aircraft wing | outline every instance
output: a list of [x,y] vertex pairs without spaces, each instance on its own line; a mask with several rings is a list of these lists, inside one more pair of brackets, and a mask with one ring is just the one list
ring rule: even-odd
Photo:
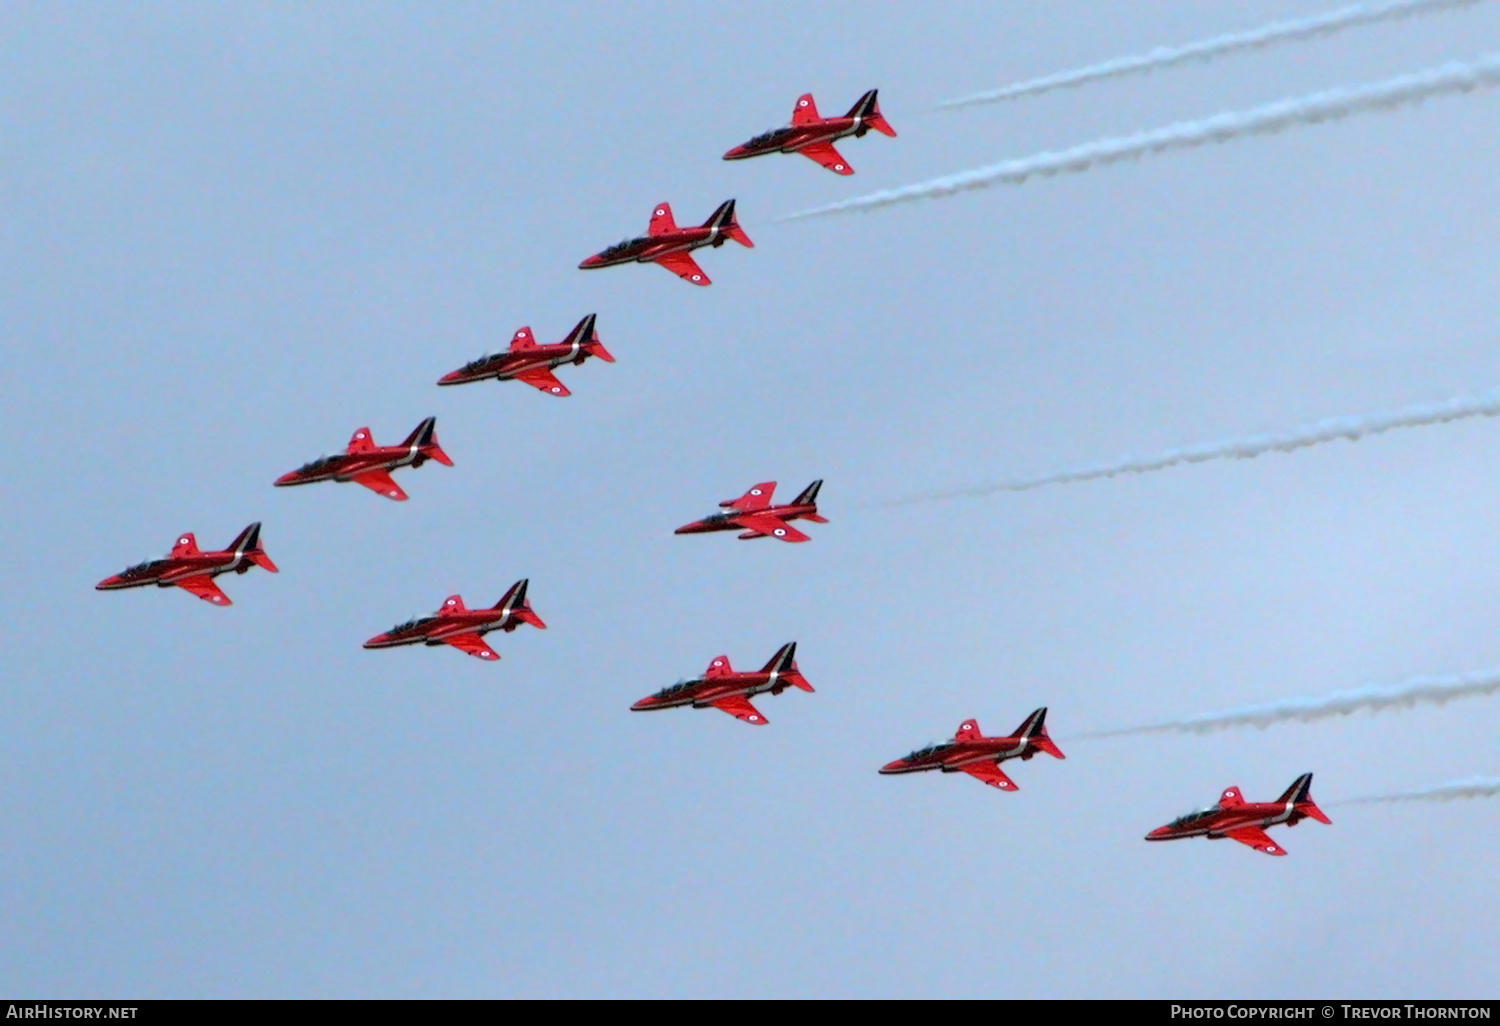
[[388,472],[383,470],[374,470],[353,476],[351,480],[395,501],[406,501],[409,497],[392,478]]
[[473,633],[465,633],[444,637],[439,640],[475,657],[488,661],[500,660],[500,656],[496,653],[485,643],[480,635]]
[[962,771],[985,783],[1005,791],[1011,791],[1018,790],[1018,786],[1002,771],[997,763],[985,761],[968,764],[961,767]]
[[550,370],[544,367],[535,367],[516,374],[515,379],[523,382],[546,393],[564,398],[572,393],[560,382]]
[[657,258],[655,262],[671,271],[690,283],[701,286],[711,285],[711,281],[687,252],[674,252]]
[[204,575],[197,575],[176,580],[172,583],[204,600],[219,606],[228,606],[232,604],[230,599],[214,582],[210,576]]
[[787,542],[803,542],[811,540],[807,535],[776,516],[766,513],[733,517],[733,522],[751,532],[761,535],[774,537]]
[[1286,855],[1285,851],[1261,829],[1257,827],[1244,827],[1226,832],[1226,836],[1250,847],[1269,855],[1279,856]]
[[743,721],[756,725],[764,725],[768,722],[755,708],[744,695],[732,695],[710,703],[715,707]]
[[855,172],[829,141],[812,143],[802,147],[796,151],[818,163],[825,168],[845,176],[851,175]]

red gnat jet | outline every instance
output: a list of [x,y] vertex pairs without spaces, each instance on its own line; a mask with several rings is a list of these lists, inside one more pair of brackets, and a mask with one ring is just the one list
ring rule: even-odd
[[580,365],[593,355],[607,362],[614,362],[613,356],[604,348],[594,327],[596,315],[590,313],[559,343],[538,345],[529,327],[522,327],[515,334],[507,352],[481,357],[442,377],[437,383],[443,386],[464,384],[491,378],[501,381],[518,380],[550,395],[565,397],[572,393],[551,373],[553,369],[568,363]]
[[1312,773],[1302,774],[1274,803],[1247,803],[1238,787],[1231,786],[1222,793],[1216,805],[1184,815],[1146,835],[1147,841],[1163,841],[1204,835],[1211,840],[1230,838],[1266,854],[1280,856],[1288,854],[1263,831],[1265,827],[1282,823],[1292,826],[1304,818],[1311,817],[1325,824],[1332,822],[1314,803],[1310,793]]
[[770,153],[800,153],[830,170],[842,175],[851,175],[855,172],[832,145],[836,140],[850,136],[860,138],[873,129],[893,138],[897,134],[881,115],[877,100],[877,90],[870,90],[864,94],[844,116],[824,119],[818,114],[812,94],[804,94],[798,99],[793,111],[791,125],[766,132],[724,153],[724,160],[739,160]]
[[1030,760],[1039,750],[1059,759],[1066,758],[1048,736],[1045,726],[1047,708],[1043,707],[1033,712],[1011,736],[989,737],[983,736],[975,719],[966,720],[958,729],[953,740],[914,751],[903,758],[890,762],[880,769],[880,774],[902,774],[938,769],[945,773],[965,772],[985,783],[1005,791],[1015,791],[1019,788],[1000,768],[1000,762],[1010,759]]
[[655,262],[695,285],[706,286],[712,283],[689,254],[691,250],[705,246],[721,247],[729,238],[749,248],[754,245],[735,220],[735,201],[731,199],[720,205],[702,226],[681,228],[676,225],[669,204],[664,202],[657,205],[649,223],[647,236],[628,239],[586,259],[578,266],[582,269],[592,269],[633,262]]
[[803,519],[822,524],[829,522],[817,513],[816,498],[823,482],[818,480],[812,483],[790,504],[778,506],[770,505],[776,482],[765,482],[755,485],[739,498],[720,502],[723,511],[678,528],[674,534],[690,534],[740,530],[739,540],[746,540],[763,537],[774,537],[787,542],[806,542],[810,537],[789,525],[788,520]]
[[646,711],[690,705],[695,708],[715,707],[743,721],[756,725],[764,725],[768,722],[748,700],[755,695],[766,692],[776,695],[792,685],[810,693],[814,690],[798,670],[795,660],[796,642],[783,645],[760,671],[734,672],[726,655],[717,656],[710,664],[702,678],[679,682],[635,703],[631,711]]
[[406,501],[409,497],[390,476],[390,471],[405,466],[419,467],[430,458],[451,467],[453,462],[440,447],[435,435],[435,416],[425,419],[399,446],[376,446],[368,427],[362,427],[354,433],[344,453],[320,457],[277,479],[274,485],[281,487],[301,485],[330,480],[341,482],[353,481],[395,501]]
[[243,574],[253,565],[258,565],[274,573],[279,571],[260,545],[261,524],[256,521],[243,530],[225,551],[204,552],[200,550],[192,533],[180,535],[168,558],[144,561],[98,583],[96,590],[113,590],[154,585],[165,587],[177,586],[215,605],[228,607],[232,602],[213,581],[214,576],[232,571]]
[[449,596],[436,614],[412,619],[366,641],[363,647],[370,649],[388,648],[422,643],[429,646],[450,645],[468,654],[487,661],[494,661],[500,658],[482,639],[482,635],[494,630],[513,631],[523,622],[545,630],[546,625],[533,611],[526,597],[529,580],[523,579],[513,585],[493,608],[472,610],[466,608],[460,595]]

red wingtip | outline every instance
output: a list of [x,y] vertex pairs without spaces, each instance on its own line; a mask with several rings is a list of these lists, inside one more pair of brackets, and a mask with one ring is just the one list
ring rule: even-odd
[[257,550],[248,553],[249,558],[257,565],[273,573],[279,573],[279,569],[265,552]]
[[444,465],[451,467],[454,465],[452,460],[441,448],[435,441],[423,449],[424,454]]
[[615,358],[605,348],[599,341],[594,341],[589,344],[588,350],[594,356],[606,362],[615,363]]

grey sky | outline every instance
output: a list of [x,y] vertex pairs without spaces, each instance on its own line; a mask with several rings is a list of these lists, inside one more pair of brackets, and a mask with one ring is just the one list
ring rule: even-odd
[[[1049,149],[1495,51],[1500,5],[1353,31],[1330,39],[976,111],[933,112],[943,98],[1317,9],[1316,3],[1054,3],[866,5],[11,5],[0,13],[0,393],[5,714],[0,725],[0,991],[45,995],[486,996],[514,995],[1493,996],[1496,801],[1357,806],[1276,836],[1291,855],[1269,860],[1234,844],[1143,844],[1146,831],[1237,783],[1251,799],[1273,797],[1306,769],[1322,802],[1500,772],[1495,699],[1261,730],[1064,743],[1068,759],[1016,766],[1016,795],[950,777],[879,778],[879,765],[975,716],[993,734],[1045,703],[1055,737],[1499,663],[1496,424],[1480,419],[1268,457],[986,498],[873,510],[883,500],[1500,387],[1494,296],[1500,95],[1490,93],[870,215],[775,224],[775,215]],[[192,532],[217,547],[254,519],[282,572],[231,578],[227,611],[168,590],[98,595],[92,583]],[[815,692],[764,699],[764,730],[711,711],[628,714],[629,703],[724,654],[749,667],[791,639]],[[489,604],[522,575],[547,629],[499,637],[497,666],[447,650],[362,651],[362,640],[454,593]],[[430,413],[456,466],[403,471],[399,506],[352,486],[273,490],[271,480],[364,426],[394,442]],[[707,290],[650,267],[577,272],[578,260],[643,227],[655,201],[696,223],[730,195],[756,248],[706,252]],[[529,326],[551,341],[592,310],[616,363],[570,368],[566,401],[514,384],[437,390],[435,378]],[[853,180],[792,156],[724,164],[722,151],[785,119],[803,90],[834,113],[874,86],[899,136],[843,143]],[[802,546],[671,536],[672,529],[765,478],[792,494],[819,476],[827,524]]]

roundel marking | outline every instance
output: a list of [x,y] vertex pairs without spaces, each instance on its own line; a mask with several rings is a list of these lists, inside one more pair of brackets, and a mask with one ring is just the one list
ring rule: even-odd
[[787,534],[786,529],[778,528],[773,531],[773,534],[777,537],[783,537]]
[[178,544],[183,545],[188,543],[188,538],[184,537],[179,540]]
[[758,496],[762,494],[761,489],[757,488],[753,488],[750,492],[751,495]]
[[561,388],[558,386],[553,386],[550,391],[554,394],[557,394],[561,392]]
[[841,163],[837,163],[833,166],[836,171],[841,171],[845,169],[845,165]]
[[692,280],[696,282],[701,280],[701,275],[697,274],[692,274]]
[[760,718],[752,713],[746,718],[751,722],[755,722]]
[[1233,793],[1232,789],[1225,791],[1223,797],[1230,797]]
[[655,216],[663,216],[665,212],[663,208],[658,208],[655,212]]
[[722,666],[723,664],[722,660],[716,660],[713,665],[716,667]]
[[808,101],[804,99],[805,100],[799,100],[799,107],[806,107]]

